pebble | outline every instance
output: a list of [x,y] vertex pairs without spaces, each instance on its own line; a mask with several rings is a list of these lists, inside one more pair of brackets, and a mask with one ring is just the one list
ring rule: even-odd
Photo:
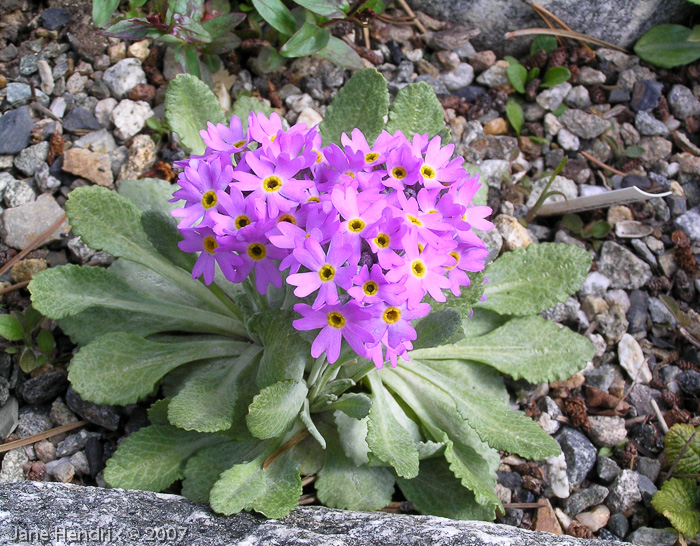
[[639,490],[642,497],[642,500],[647,508],[652,508],[652,503],[651,503],[653,496],[657,493],[658,489],[650,479],[646,476],[642,474],[637,471],[639,480]]
[[536,96],[536,101],[544,110],[553,111],[559,108],[572,88],[571,84],[567,82],[562,83],[541,92]]
[[[22,250],[29,246],[33,241],[59,219],[64,213],[62,208],[50,194],[42,194],[34,201],[5,211],[0,222],[4,235],[4,243],[10,247]],[[67,220],[45,240],[45,244],[54,241],[60,240],[61,233],[68,233],[70,227]]]
[[22,384],[18,389],[18,394],[23,397],[27,404],[33,405],[40,404],[53,400],[67,388],[68,384],[66,371],[58,370],[57,371],[49,372],[29,379]]
[[577,515],[576,518],[579,522],[586,526],[591,532],[597,532],[608,524],[611,512],[609,508],[604,505],[594,506],[594,508],[587,512],[583,512]]
[[572,488],[577,487],[585,478],[590,471],[596,464],[597,451],[594,445],[580,432],[574,429],[567,427],[563,427],[561,431],[554,437],[559,443],[566,460],[567,470],[567,475]]
[[48,440],[42,440],[33,445],[35,454],[39,460],[45,463],[51,462],[56,459],[56,446]]
[[548,396],[544,396],[539,400],[538,405],[542,412],[538,420],[539,423],[546,432],[551,435],[555,434],[561,427],[561,422],[557,420],[558,417],[562,417],[563,415],[557,404]]
[[51,95],[55,87],[54,79],[52,73],[50,66],[47,61],[42,59],[37,62],[37,67],[41,81],[40,87],[43,92],[47,95]]
[[632,470],[624,469],[611,485],[609,489],[610,492],[605,502],[612,512],[626,513],[633,508],[635,503],[642,500],[642,496],[639,490],[639,474]]
[[622,471],[618,464],[612,459],[606,456],[601,455],[597,457],[596,470],[601,481],[605,483],[609,483],[619,476]]
[[601,135],[610,128],[611,124],[610,120],[576,109],[568,109],[558,118],[564,126],[575,135],[581,138],[588,139],[596,138]]
[[[561,147],[565,150],[571,151],[575,151],[580,149],[580,142],[579,138],[567,129],[561,128],[557,134],[557,141]],[[562,200],[561,196],[557,196]]]
[[445,97],[451,94],[449,91],[441,81],[431,76],[427,75],[420,75],[415,79],[415,83],[424,82],[431,86],[439,98]]
[[505,119],[501,117],[496,118],[491,120],[484,125],[483,130],[486,135],[506,135],[509,130],[509,124]]
[[33,202],[36,198],[36,194],[30,185],[26,181],[18,180],[12,180],[8,182],[3,195],[5,205],[9,208],[16,208]]
[[[7,83],[6,90],[6,101],[11,105],[19,102],[31,100],[32,92],[31,88],[28,84],[17,82]],[[48,106],[49,102],[49,97],[39,89],[35,89],[37,102],[43,106]]]
[[509,81],[506,72],[509,64],[506,60],[501,60],[496,62],[477,77],[476,82],[490,88],[495,88],[509,85]]
[[149,41],[148,39],[135,42],[130,45],[127,50],[128,55],[137,59],[141,61],[141,62],[145,62],[149,54]]
[[700,243],[700,206],[696,206],[678,217],[674,220],[674,226],[686,233],[691,240],[696,243]]
[[48,30],[56,30],[62,27],[71,21],[71,15],[67,10],[59,8],[50,8],[42,12],[40,19],[42,26]]
[[627,541],[634,545],[643,546],[674,546],[678,540],[678,532],[668,529],[660,529],[645,527],[640,527],[628,536]]
[[22,150],[14,159],[14,166],[26,176],[32,176],[43,162],[45,162],[49,151],[49,142],[43,141]]
[[129,99],[123,99],[111,112],[110,119],[115,126],[114,135],[119,139],[126,141],[141,131],[145,125],[147,119],[154,115],[148,103],[141,101],[136,102]]
[[100,434],[93,432],[88,432],[85,430],[81,430],[77,433],[68,435],[66,438],[57,445],[56,453],[58,457],[70,456],[83,449],[87,443],[89,437],[95,437],[99,438]]
[[78,451],[70,457],[69,461],[74,468],[76,473],[82,475],[90,475],[90,467],[86,455],[84,451]]
[[113,183],[113,174],[111,168],[111,162],[108,155],[105,153],[92,152],[86,149],[80,148],[72,148],[64,152],[62,169],[67,172],[87,179],[101,186],[111,187]]
[[66,402],[69,408],[86,420],[113,431],[118,429],[120,419],[119,415],[112,406],[94,404],[94,403],[82,400],[78,394],[69,386],[66,396]]
[[8,452],[4,454],[0,471],[0,483],[13,483],[25,481],[24,466],[30,461],[23,447],[8,451]]
[[617,416],[589,416],[590,431],[589,435],[594,444],[601,447],[614,447],[619,445],[624,441],[627,436],[627,432],[625,426],[625,420]]
[[96,131],[101,129],[101,126],[93,114],[84,108],[78,106],[74,106],[67,113],[63,121],[63,126],[64,130],[74,133],[86,131]]
[[640,135],[645,136],[665,136],[669,134],[669,129],[663,122],[657,119],[650,113],[642,110],[641,110],[636,115],[634,124]]
[[629,297],[626,291],[619,289],[615,289],[607,291],[604,298],[610,307],[616,305],[620,307],[624,313],[628,312],[630,306],[630,302]]
[[29,107],[22,107],[6,113],[0,118],[0,154],[14,154],[19,152],[29,145],[30,138],[34,123],[29,112]]
[[59,118],[63,118],[67,107],[67,103],[64,97],[56,97],[52,102],[49,108],[52,113]]
[[611,516],[606,527],[607,529],[617,537],[623,540],[629,531],[629,522],[625,515],[620,513],[616,513]]
[[15,431],[19,438],[24,438],[44,432],[52,428],[52,422],[46,414],[33,411],[28,411],[19,415],[19,418],[16,431]]
[[154,142],[148,135],[137,135],[133,140],[127,156],[127,160],[122,166],[119,173],[118,180],[131,179],[137,179],[153,166],[156,160],[156,147]]
[[11,269],[11,278],[14,283],[29,282],[35,274],[48,268],[47,260],[36,258],[19,260]]
[[89,475],[94,477],[105,467],[104,458],[104,451],[102,443],[96,437],[90,437],[86,445],[84,452],[85,453],[89,468]]
[[297,119],[297,123],[304,123],[308,127],[313,127],[317,125],[323,121],[323,118],[314,108],[308,107],[301,111]]
[[11,395],[4,405],[0,406],[0,440],[4,440],[8,436],[14,431],[18,424],[18,402],[16,398]]
[[576,516],[581,512],[591,507],[601,504],[605,499],[609,492],[607,488],[598,484],[592,484],[590,487],[573,493],[567,500],[562,503],[562,506],[568,515],[572,516]]
[[501,214],[495,218],[494,223],[496,229],[502,237],[505,249],[511,251],[517,248],[527,248],[533,241],[526,228],[521,225],[515,217]]
[[452,70],[439,75],[439,79],[444,83],[448,90],[453,91],[464,88],[470,85],[474,79],[474,69],[470,64],[461,62]]
[[700,393],[700,372],[693,370],[685,370],[678,374],[677,379],[678,383],[683,391],[691,395],[696,395]]
[[573,87],[566,97],[564,102],[569,107],[577,109],[586,109],[592,105],[589,92],[586,87],[580,85]]
[[640,288],[652,278],[650,266],[624,247],[611,241],[606,241],[603,246],[598,263],[598,271],[610,279],[612,288],[632,289],[636,289]]
[[109,88],[113,96],[117,99],[124,99],[137,84],[147,84],[146,75],[142,68],[142,64],[140,60],[135,58],[128,58],[121,60],[106,70],[103,75],[103,80]]
[[649,136],[640,138],[639,146],[645,150],[643,154],[639,158],[644,162],[653,165],[660,161],[668,159],[671,155],[673,146],[672,142],[663,137],[655,136]]
[[60,459],[46,465],[46,471],[54,477],[58,481],[64,483],[70,483],[75,474],[75,469],[68,459]]
[[[572,199],[578,197],[578,187],[573,181],[561,175],[555,177],[548,191],[558,191],[563,193],[567,199]],[[545,187],[549,183],[549,178],[545,177],[533,183],[530,195],[526,203],[527,207],[533,207],[541,195]],[[543,203],[553,203],[563,201],[564,197],[560,195],[555,195],[547,198]]]
[[618,345],[618,361],[628,374],[632,380],[647,384],[651,381],[652,375],[641,347],[634,337],[626,332],[622,337]]
[[668,324],[674,326],[676,325],[677,321],[674,315],[670,312],[660,298],[650,297],[649,302],[649,313],[653,323],[660,324]]
[[605,74],[600,71],[588,66],[581,66],[574,80],[574,82],[578,84],[589,85],[605,84],[606,80]]
[[650,111],[657,107],[663,90],[663,83],[652,80],[641,80],[636,82],[633,88],[629,106],[634,112],[645,111]]
[[691,90],[683,85],[675,84],[671,89],[667,96],[668,105],[673,115],[680,120],[685,120],[687,117],[700,115],[700,103]]
[[10,398],[10,388],[9,381],[5,378],[0,376],[0,407],[4,406]]
[[646,329],[646,322],[647,318],[649,297],[647,291],[637,290],[633,290],[630,294],[630,307],[626,314],[629,325],[628,330],[631,334],[647,330]]
[[569,496],[570,486],[570,482],[568,476],[567,461],[563,452],[557,456],[545,460],[545,464],[547,480],[553,495],[559,498],[565,499]]
[[112,135],[104,129],[87,133],[87,134],[73,142],[73,147],[80,148],[86,148],[93,152],[108,153],[118,148]]
[[116,99],[110,97],[98,101],[95,107],[95,117],[101,127],[108,129],[112,126],[111,117],[112,112],[118,103]]

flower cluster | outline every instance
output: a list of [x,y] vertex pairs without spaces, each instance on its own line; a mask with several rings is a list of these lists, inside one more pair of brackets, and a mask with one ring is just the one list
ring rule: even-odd
[[410,321],[428,314],[431,306],[423,301],[427,293],[438,302],[446,301],[445,289],[456,295],[470,282],[467,273],[483,270],[488,251],[472,229],[488,230],[494,226],[485,219],[492,210],[471,203],[479,186],[477,178],[464,172],[462,157],[451,160],[453,145],[441,146],[440,136],[416,135],[409,141],[400,131],[393,135],[383,132],[371,146],[358,128],[342,138],[343,148],[335,144],[323,147],[318,129],[297,125],[285,131],[280,116],[250,113],[247,132],[238,117],[233,117],[229,126],[210,124],[201,134],[207,146],[206,154],[181,162],[180,187],[172,201],[184,200],[184,206],[174,211],[184,238],[179,245],[184,252],[201,252],[191,274],[212,283],[217,264],[227,280],[238,283],[250,277],[260,295],[271,285],[280,289],[286,271],[285,282],[294,288],[294,294],[305,301],[293,307],[302,317],[292,323],[297,330],[321,330],[312,344],[311,355],[318,358],[324,351],[331,364],[338,359],[343,338],[358,355],[372,359],[379,368],[388,360],[395,366],[398,358],[410,350],[417,335]]

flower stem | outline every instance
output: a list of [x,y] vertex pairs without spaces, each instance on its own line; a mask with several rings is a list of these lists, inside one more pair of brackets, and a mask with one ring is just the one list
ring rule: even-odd
[[310,393],[308,398],[310,402],[314,402],[316,398],[329,381],[335,377],[338,373],[340,369],[340,366],[335,366],[327,365],[323,371],[319,379],[315,383],[311,389]]
[[243,315],[236,305],[223,291],[219,286],[215,284],[210,284],[209,288],[214,294],[239,320],[243,321]]

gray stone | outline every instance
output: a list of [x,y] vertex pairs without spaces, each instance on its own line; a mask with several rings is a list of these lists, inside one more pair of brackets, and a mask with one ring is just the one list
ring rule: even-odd
[[593,272],[588,274],[586,279],[578,292],[580,296],[592,295],[600,297],[604,296],[610,284],[610,280],[605,276],[598,272]]
[[85,430],[80,430],[79,432],[68,436],[57,445],[56,453],[58,457],[63,457],[70,456],[85,448],[86,445],[90,437],[100,438],[100,433],[92,432],[88,432]]
[[38,188],[43,193],[55,193],[60,188],[61,184],[60,180],[50,175],[50,172],[48,164],[44,162],[39,167],[34,174],[34,178]]
[[659,529],[644,527],[640,527],[628,536],[628,542],[640,546],[673,546],[677,543],[678,537],[678,533],[675,531],[667,529]]
[[424,82],[431,86],[435,92],[438,97],[445,97],[450,95],[449,91],[443,82],[426,74],[424,74],[419,76],[415,79],[415,83]]
[[[651,27],[663,23],[682,21],[690,7],[682,0],[652,0],[642,3],[631,3],[621,0],[598,3],[582,3],[569,0],[541,0],[540,4],[578,31],[624,47],[631,47],[636,40]],[[492,49],[500,55],[507,54],[521,55],[529,52],[531,37],[504,39],[505,32],[541,26],[542,21],[535,11],[525,3],[502,0],[409,0],[413,7],[435,18],[468,27],[481,29],[481,34],[470,41],[479,49]]]
[[639,486],[639,490],[641,494],[643,503],[647,508],[651,508],[652,506],[651,502],[654,495],[658,490],[652,481],[646,476],[638,472]]
[[78,394],[69,386],[66,395],[66,402],[69,408],[86,420],[113,431],[118,430],[120,418],[119,415],[112,406],[100,405],[90,402],[82,400]]
[[620,538],[625,538],[625,537],[629,531],[629,523],[627,519],[624,514],[618,513],[612,515],[608,522],[607,529]]
[[580,432],[574,429],[567,427],[563,427],[561,431],[554,437],[559,443],[566,460],[567,468],[567,475],[572,488],[577,487],[585,478],[590,471],[595,466],[597,455],[597,451],[594,445]]
[[622,337],[618,345],[618,360],[620,364],[625,370],[631,379],[644,384],[648,384],[652,380],[652,375],[641,347],[634,337],[626,332]]
[[651,270],[649,265],[634,255],[632,252],[618,244],[611,241],[606,241],[603,246],[600,257],[598,261],[598,270],[604,275],[610,279],[612,288],[635,289],[641,288],[652,276]]
[[615,371],[611,365],[603,365],[598,368],[594,368],[583,372],[586,378],[586,382],[588,385],[603,391],[607,392],[615,377]]
[[565,511],[569,516],[573,517],[590,507],[601,504],[606,498],[609,493],[608,488],[594,483],[591,487],[584,489],[573,494],[563,502],[563,507]]
[[20,438],[24,438],[47,431],[52,428],[52,423],[48,415],[35,411],[28,411],[19,415],[18,427],[17,425],[16,433]]
[[[23,250],[60,218],[64,215],[64,211],[51,195],[42,194],[33,202],[15,208],[9,209],[4,212],[0,221],[0,227],[4,237],[4,243],[14,248]],[[45,241],[44,243],[60,240],[62,233],[69,233],[70,227],[66,219]]]
[[82,107],[75,106],[70,109],[63,122],[63,126],[66,131],[81,134],[85,131],[96,131],[102,128],[101,126],[93,114],[89,111]]
[[696,243],[700,243],[700,206],[696,206],[676,218],[674,222],[675,227],[682,230]]
[[[565,195],[567,199],[572,199],[578,197],[578,188],[575,182],[563,176],[556,176],[548,190],[561,192]],[[533,207],[541,195],[549,181],[549,176],[536,181],[532,185],[531,191],[526,204],[529,208]],[[543,202],[546,204],[564,201],[564,197],[558,194],[549,197]]]
[[[544,539],[549,546],[579,546],[585,543],[568,536],[546,535],[509,526],[475,521],[453,521],[438,517],[399,515],[376,512],[352,512],[312,506],[297,507],[286,517],[276,520],[269,520],[247,512],[226,516],[215,514],[206,506],[174,495],[116,489],[105,489],[47,482],[25,482],[0,485],[1,541],[19,531],[51,532],[56,528],[82,530],[101,529],[110,530],[110,539],[98,541],[115,546],[128,546],[146,541],[146,529],[172,530],[176,535],[166,541],[171,546],[197,545],[202,546],[218,546],[222,544],[261,544],[321,546],[415,546],[477,546],[483,544],[499,545],[540,546]],[[616,542],[593,540],[584,542],[589,546],[619,546]],[[18,540],[23,543],[36,543],[29,538]],[[38,510],[38,505],[51,508]]]
[[[75,474],[75,469],[69,460],[60,459],[47,465],[47,473],[49,473],[59,482],[67,483],[71,481]],[[55,462],[57,464],[51,464]],[[51,469],[49,472],[49,466]]]
[[86,148],[94,152],[111,152],[117,148],[116,142],[110,133],[104,129],[88,133],[73,142],[74,147]]
[[2,460],[2,464],[0,470],[0,484],[21,482],[25,480],[24,465],[30,461],[23,447],[7,451]]
[[[16,82],[8,83],[6,87],[6,100],[11,105],[13,104],[30,100],[32,96],[32,92],[31,88],[28,84]],[[35,89],[37,101],[43,106],[48,106],[49,102],[49,97],[40,90],[39,89]]]
[[10,395],[10,387],[9,382],[5,377],[0,377],[0,407],[1,407],[8,402]]
[[[631,239],[630,244],[634,249],[637,255],[641,258],[647,263],[652,266],[658,266],[657,258],[643,241],[639,239]],[[646,228],[651,228],[651,226],[643,226]],[[616,233],[618,230],[616,224]],[[622,224],[621,221],[618,225]]]
[[58,370],[50,372],[34,377],[30,378],[26,381],[17,389],[19,393],[29,405],[34,405],[52,401],[68,387],[67,373],[62,370]]
[[22,205],[26,205],[32,202],[36,199],[36,194],[30,185],[26,181],[20,180],[14,180],[8,182],[3,194],[3,199],[6,206],[11,209],[21,207]]
[[642,136],[665,136],[669,134],[669,129],[663,122],[657,119],[650,113],[646,111],[639,111],[635,117],[635,127]]
[[589,114],[581,110],[573,109],[565,111],[559,118],[560,122],[570,131],[575,135],[581,138],[588,139],[596,138],[610,128],[611,124],[610,120],[608,120],[593,114]]
[[691,395],[696,395],[700,393],[700,372],[691,369],[689,370],[685,370],[678,374],[677,379],[682,390]]
[[492,88],[508,85],[509,81],[507,77],[506,70],[509,65],[507,61],[499,61],[479,75],[476,80],[479,84]]
[[22,107],[4,114],[0,119],[0,154],[14,154],[19,152],[25,148],[30,142],[30,138],[34,123],[29,112],[29,107]]
[[675,326],[677,322],[675,317],[664,304],[660,298],[651,297],[649,300],[649,313],[653,322],[657,324],[668,324]]
[[574,86],[565,99],[566,105],[572,108],[579,109],[586,109],[592,105],[588,89],[582,85]]
[[627,400],[635,409],[637,411],[637,415],[650,415],[654,413],[653,407],[651,404],[652,399],[656,400],[661,405],[661,392],[646,385],[640,384],[636,384],[630,389]]
[[69,463],[74,467],[76,474],[86,475],[90,475],[90,469],[88,461],[86,455],[84,451],[78,451],[70,457]]
[[105,71],[103,75],[103,80],[109,88],[113,96],[117,99],[123,99],[137,84],[147,84],[146,75],[142,68],[142,62],[138,59],[132,58],[128,58],[120,61]]
[[464,88],[471,84],[474,78],[474,70],[471,65],[461,62],[457,67],[450,71],[439,75],[439,79],[444,83],[448,90],[453,91]]
[[29,76],[35,73],[38,69],[37,64],[39,60],[39,54],[26,54],[21,57],[19,67],[19,71],[21,75],[25,76]]
[[694,95],[690,89],[680,84],[676,84],[671,89],[667,97],[668,103],[671,111],[677,119],[684,120],[688,117],[695,115],[700,115],[700,101]]
[[609,457],[601,455],[597,459],[597,463],[596,467],[599,478],[605,483],[609,483],[619,476],[622,471],[617,463]]
[[[572,88],[571,84],[566,81],[551,88],[545,90],[539,93],[536,98],[536,103],[546,110],[554,111],[561,105]],[[551,124],[555,121],[560,124],[557,117],[550,121]],[[545,117],[545,124],[547,121],[547,117]]]
[[590,430],[589,435],[592,441],[597,445],[601,447],[613,447],[621,444],[627,436],[627,432],[625,426],[625,420],[617,416],[590,416],[589,419]]
[[110,118],[115,127],[114,135],[119,139],[125,141],[136,135],[144,128],[147,119],[153,116],[153,112],[147,102],[143,101],[133,101],[129,99],[123,99],[112,111]]
[[2,407],[0,407],[0,440],[4,440],[8,436],[14,431],[18,424],[18,413],[19,405],[17,399],[11,395]]
[[43,141],[22,150],[14,159],[14,166],[26,176],[30,176],[34,175],[36,171],[47,159],[49,150],[49,142]]
[[642,496],[639,487],[639,474],[632,470],[625,469],[621,473],[609,487],[610,492],[606,500],[607,505],[613,513],[618,512],[624,513],[633,508],[634,504],[642,500]]

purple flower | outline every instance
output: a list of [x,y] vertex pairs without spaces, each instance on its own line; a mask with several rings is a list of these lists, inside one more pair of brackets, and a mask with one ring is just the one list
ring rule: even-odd
[[199,132],[207,147],[218,155],[223,160],[230,161],[231,154],[240,152],[248,146],[249,138],[243,129],[241,121],[237,116],[232,116],[230,123],[230,128],[220,123],[216,125],[207,121],[207,129]]
[[185,252],[201,252],[193,268],[192,277],[196,278],[203,276],[205,284],[209,285],[214,280],[217,262],[227,280],[232,280],[235,276],[236,270],[242,263],[238,256],[229,252],[218,252],[219,244],[212,229],[206,227],[190,228],[180,230],[185,240],[178,242],[178,247]]
[[172,201],[185,200],[185,207],[172,210],[172,216],[182,218],[177,228],[187,228],[192,226],[202,219],[202,225],[211,226],[213,222],[210,217],[211,213],[216,212],[218,201],[217,192],[226,188],[233,178],[233,169],[231,165],[222,166],[221,161],[215,160],[210,162],[200,161],[192,161],[179,176],[178,181],[181,188],[174,193]]
[[391,302],[394,304],[399,304],[407,298],[404,285],[393,283],[389,283],[384,275],[380,266],[375,264],[370,270],[367,265],[363,266],[359,274],[352,279],[355,285],[348,290],[348,294],[354,298],[358,303],[364,303],[371,304],[383,302]]
[[322,328],[320,332],[312,343],[311,356],[317,359],[325,350],[328,363],[334,363],[339,357],[342,339],[345,339],[354,351],[361,356],[365,356],[365,349],[363,343],[370,343],[375,339],[361,324],[370,318],[370,313],[362,308],[354,300],[343,305],[339,303],[327,305],[320,309],[314,309],[310,306],[305,304],[296,304],[293,309],[304,317],[293,321],[293,326],[298,330],[312,330]]

